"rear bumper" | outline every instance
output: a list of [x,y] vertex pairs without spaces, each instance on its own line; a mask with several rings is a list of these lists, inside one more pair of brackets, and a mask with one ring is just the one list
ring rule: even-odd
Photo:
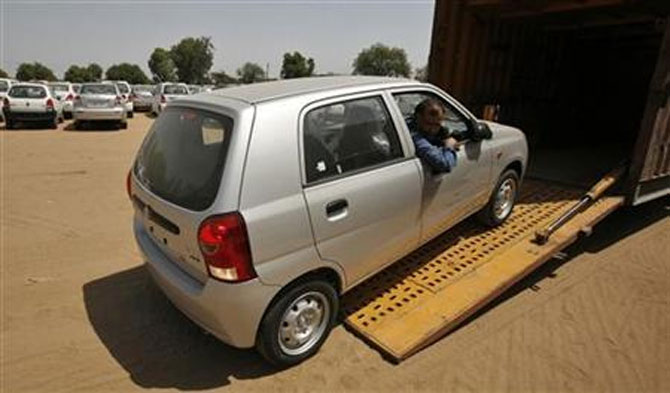
[[126,119],[126,111],[122,108],[75,108],[73,112],[73,116],[74,120],[88,121],[95,120],[113,120],[122,121]]
[[196,323],[229,345],[241,348],[254,347],[257,331],[265,310],[280,288],[263,284],[257,279],[237,284],[230,284],[211,279],[201,283],[185,272],[155,245],[139,221],[135,218],[134,223],[135,238],[145,261],[145,265],[156,283],[175,306]]
[[10,111],[3,107],[3,115],[6,120],[27,122],[30,121],[53,121],[57,115],[57,111],[45,112],[23,112],[14,110]]
[[63,112],[70,113],[73,111],[73,102],[71,101],[66,101],[63,103],[62,110]]
[[134,110],[147,109],[151,109],[152,105],[152,102],[140,101],[135,101],[134,100],[133,105]]

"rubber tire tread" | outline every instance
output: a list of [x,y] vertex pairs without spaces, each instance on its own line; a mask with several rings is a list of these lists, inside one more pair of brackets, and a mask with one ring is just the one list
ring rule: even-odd
[[[337,292],[331,283],[318,279],[313,279],[309,281],[298,282],[286,288],[270,305],[261,322],[256,341],[256,349],[265,359],[276,367],[283,368],[292,366],[301,362],[315,354],[326,340],[336,322],[339,309],[339,298]],[[331,313],[327,326],[320,340],[308,351],[300,355],[294,356],[283,353],[279,347],[278,338],[279,325],[286,308],[299,296],[310,291],[316,291],[322,293],[330,302]]]

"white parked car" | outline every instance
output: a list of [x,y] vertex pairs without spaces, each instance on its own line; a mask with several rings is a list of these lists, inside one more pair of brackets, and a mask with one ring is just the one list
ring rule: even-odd
[[61,102],[63,109],[64,118],[68,119],[72,118],[74,99],[77,93],[75,91],[71,83],[67,82],[53,82],[48,85],[50,89],[52,94]]
[[174,99],[180,98],[182,96],[189,95],[188,89],[186,85],[181,83],[162,83],[157,85],[154,94],[154,101],[152,107],[152,113],[157,115],[164,109],[168,102]]
[[154,98],[153,91],[155,86],[149,85],[133,85],[131,93],[131,97],[133,104],[133,109],[136,111],[144,110],[151,111]]
[[[14,82],[13,80],[5,78],[0,78],[0,113],[2,112],[3,100],[9,90]],[[4,115],[2,115],[2,118],[4,122]]]
[[3,112],[7,129],[12,129],[19,122],[40,122],[49,124],[51,128],[56,129],[59,122],[63,122],[62,104],[51,93],[48,87],[44,84],[30,83],[19,83],[13,85],[3,99]]
[[84,83],[81,87],[80,92],[75,99],[74,112],[74,124],[76,129],[81,129],[83,122],[98,121],[116,121],[120,128],[127,128],[126,116],[126,112],[122,98],[116,84],[110,83]]

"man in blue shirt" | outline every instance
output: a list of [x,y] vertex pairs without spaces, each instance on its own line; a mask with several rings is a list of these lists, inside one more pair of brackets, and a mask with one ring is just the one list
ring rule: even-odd
[[414,114],[414,118],[408,122],[408,125],[415,148],[416,152],[416,156],[431,167],[434,173],[440,173],[449,172],[457,165],[457,159],[456,152],[459,148],[459,142],[448,135],[448,131],[442,127],[441,123],[445,116],[445,110],[440,102],[435,99],[429,98],[420,103],[415,109]]

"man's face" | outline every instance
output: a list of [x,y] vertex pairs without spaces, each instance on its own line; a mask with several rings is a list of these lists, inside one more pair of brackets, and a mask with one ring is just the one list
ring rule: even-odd
[[440,131],[441,123],[444,118],[444,110],[440,106],[436,105],[432,105],[426,108],[425,108],[423,112],[418,114],[417,122],[420,129],[425,132],[431,135],[435,135]]

